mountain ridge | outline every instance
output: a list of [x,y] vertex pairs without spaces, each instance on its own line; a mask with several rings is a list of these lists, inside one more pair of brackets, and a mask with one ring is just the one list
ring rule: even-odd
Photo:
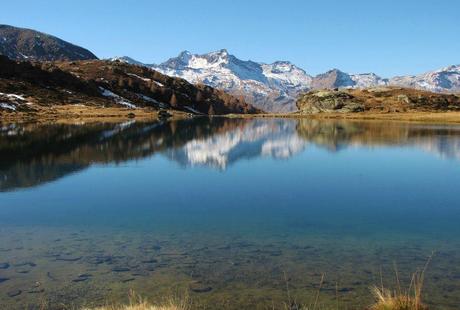
[[[365,88],[385,86],[395,86],[411,88],[441,93],[455,93],[460,92],[460,65],[453,65],[415,75],[399,76],[385,78],[371,72],[365,73],[349,74],[336,68],[315,76],[309,74],[303,69],[288,61],[276,61],[270,64],[250,60],[244,61],[231,54],[224,48],[207,54],[193,54],[188,51],[181,52],[177,57],[173,57],[160,64],[142,64],[168,75],[180,77],[192,83],[202,83],[225,91],[236,96],[241,96],[247,101],[257,107],[270,112],[288,112],[296,110],[295,101],[300,94],[310,90],[319,89],[350,88]],[[140,64],[136,60],[125,56],[114,58],[126,62]]]
[[31,29],[15,27],[8,25],[0,24],[0,54],[15,60],[53,61],[60,60],[85,60],[98,59],[96,55],[84,48],[63,40],[55,36]]

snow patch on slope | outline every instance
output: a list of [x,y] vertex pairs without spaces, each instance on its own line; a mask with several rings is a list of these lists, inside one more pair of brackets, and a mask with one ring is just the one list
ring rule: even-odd
[[114,93],[109,90],[102,87],[98,87],[101,91],[102,96],[114,99],[114,101],[118,104],[123,105],[127,107],[132,109],[136,108],[136,105],[135,105],[128,100]]

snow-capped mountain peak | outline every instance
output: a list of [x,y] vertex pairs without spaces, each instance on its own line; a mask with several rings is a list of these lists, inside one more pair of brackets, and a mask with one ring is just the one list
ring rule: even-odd
[[311,78],[305,71],[286,61],[279,61],[272,64],[258,63],[250,60],[244,61],[232,55],[225,49],[200,55],[182,51],[177,57],[172,58],[161,64],[153,67],[164,74],[181,77],[193,83],[204,83],[216,88],[222,89],[236,96],[244,96],[247,101],[263,109],[271,111],[292,111],[295,107],[295,98],[299,92],[308,89],[308,84],[311,83]]

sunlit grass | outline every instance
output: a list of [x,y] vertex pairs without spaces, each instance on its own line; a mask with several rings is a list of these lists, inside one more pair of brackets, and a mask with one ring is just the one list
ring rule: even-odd
[[81,310],[191,310],[191,304],[189,299],[187,295],[181,298],[177,297],[177,298],[172,297],[168,298],[165,302],[156,304],[151,303],[145,299],[137,295],[132,291],[130,293],[129,303],[126,305],[118,305],[114,304],[93,308],[84,308]]

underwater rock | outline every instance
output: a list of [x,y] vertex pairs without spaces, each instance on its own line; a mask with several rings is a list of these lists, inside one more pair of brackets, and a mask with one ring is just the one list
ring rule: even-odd
[[121,280],[122,283],[125,283],[130,282],[135,280],[135,278],[133,277],[129,277],[131,278],[126,278]]
[[154,266],[150,265],[149,265],[145,267],[145,270],[150,271],[155,271],[156,268]]
[[114,260],[113,256],[107,255],[97,255],[87,259],[87,261],[88,263],[97,265],[105,263],[110,264],[112,264]]
[[56,258],[56,261],[59,261],[74,262],[79,260],[83,257],[81,256],[76,257],[74,256],[60,256]]
[[32,288],[28,291],[27,292],[27,293],[32,294],[36,294],[43,293],[45,290],[43,288],[37,287],[36,288]]
[[159,261],[155,259],[149,259],[147,260],[142,260],[141,263],[146,264],[156,263]]
[[349,287],[346,287],[338,289],[338,292],[344,293],[353,291],[353,288]]
[[114,272],[126,272],[130,271],[130,268],[124,267],[116,267],[111,270]]
[[82,282],[86,281],[91,278],[92,275],[90,274],[82,274],[80,275],[76,278],[71,281],[73,282]]
[[210,286],[208,286],[198,282],[194,282],[196,283],[191,283],[189,286],[190,290],[196,293],[206,293],[212,291],[213,288]]
[[7,291],[7,295],[10,297],[14,297],[18,296],[22,294],[22,291],[20,290],[13,290],[8,292]]
[[10,264],[6,262],[4,263],[0,263],[0,269],[8,269],[10,266]]
[[0,277],[0,283],[6,282],[7,281],[11,279],[7,278],[4,278]]
[[18,268],[20,269],[16,269],[15,272],[18,273],[25,274],[29,273],[32,269],[30,268]]
[[34,262],[26,261],[28,262],[23,262],[15,264],[12,265],[15,267],[27,267],[25,266],[33,267],[37,266]]
[[52,272],[47,272],[47,277],[51,280],[56,281],[56,278],[50,273]]

